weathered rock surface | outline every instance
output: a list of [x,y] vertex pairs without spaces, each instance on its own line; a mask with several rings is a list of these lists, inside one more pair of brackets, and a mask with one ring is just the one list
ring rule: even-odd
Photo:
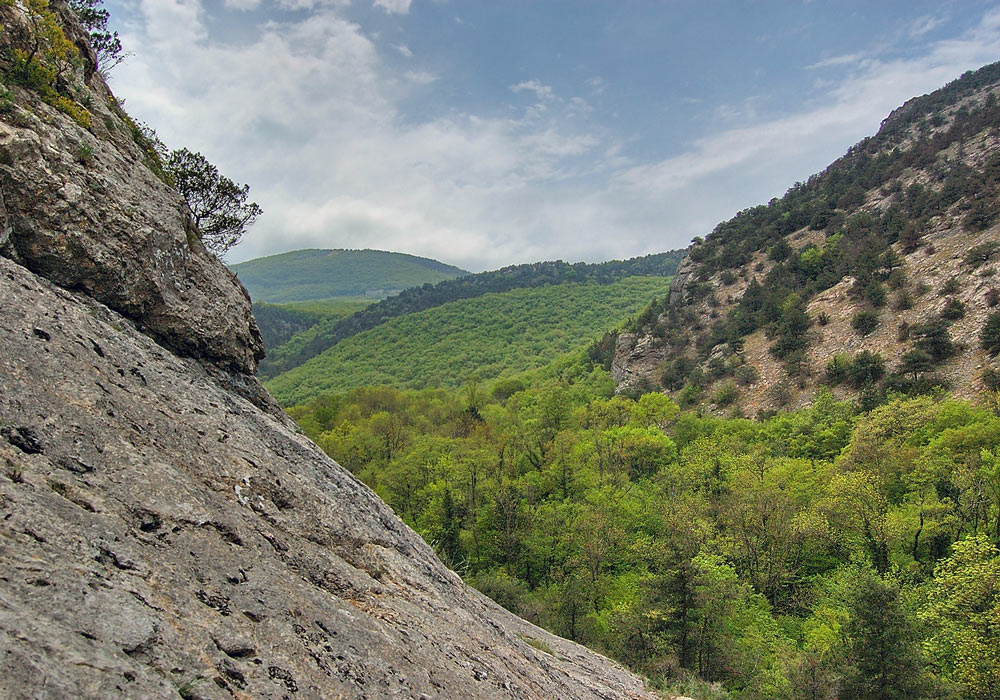
[[652,336],[627,332],[623,332],[617,338],[610,371],[618,392],[641,390],[650,391],[659,384],[662,365],[666,358],[666,348]]
[[[372,493],[299,433],[283,414],[265,412],[229,390],[195,360],[177,357],[137,330],[131,321],[80,293],[62,290],[11,261],[0,258],[0,426],[0,696],[7,698],[133,697],[272,698],[646,698],[641,682],[610,661],[522,621],[468,588]],[[553,656],[526,643],[539,638],[553,650]]]
[[[99,74],[80,69],[81,88],[91,116],[89,129],[41,100],[33,91],[11,87],[12,106],[0,115],[0,252],[67,289],[79,289],[135,320],[143,329],[177,352],[250,373],[263,355],[262,341],[251,312],[249,297],[234,276],[202,246],[192,228],[186,206],[178,193],[154,175],[136,141],[137,128],[118,107]],[[23,21],[16,7],[0,8],[0,24],[9,27]]]

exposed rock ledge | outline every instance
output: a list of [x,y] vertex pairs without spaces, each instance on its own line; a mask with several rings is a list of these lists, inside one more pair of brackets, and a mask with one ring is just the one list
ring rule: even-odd
[[[264,350],[252,313],[249,296],[237,280],[198,240],[186,205],[176,191],[153,175],[133,135],[137,127],[121,112],[99,74],[88,77],[86,100],[93,119],[89,130],[47,104],[30,91],[12,86],[9,94],[14,106],[0,116],[0,253],[65,288],[83,291],[134,320],[144,331],[175,352],[252,375]],[[0,26],[23,21],[16,6],[0,7]]]
[[[81,293],[67,291],[0,256],[0,542],[0,696],[7,698],[370,698],[652,698],[639,680],[611,661],[526,623],[468,588],[376,496],[300,434],[283,414],[265,412],[230,391],[200,363],[172,354],[137,330],[131,321]],[[527,644],[528,638],[544,641],[553,655]]]

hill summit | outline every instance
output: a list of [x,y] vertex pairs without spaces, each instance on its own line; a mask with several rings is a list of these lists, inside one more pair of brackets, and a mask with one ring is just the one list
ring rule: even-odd
[[468,274],[465,270],[431,259],[407,254],[377,250],[317,249],[305,249],[259,258],[230,266],[256,302],[280,303],[344,297],[362,297],[380,299],[410,287],[452,279]]

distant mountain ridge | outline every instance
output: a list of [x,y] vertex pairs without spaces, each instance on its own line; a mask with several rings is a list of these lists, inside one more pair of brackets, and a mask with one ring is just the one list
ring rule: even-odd
[[478,297],[488,293],[574,282],[583,283],[612,284],[628,277],[640,276],[667,277],[673,275],[686,251],[677,250],[629,259],[597,263],[567,263],[560,260],[509,266],[498,270],[466,275],[458,278],[407,289],[398,294],[371,305],[346,318],[324,320],[275,351],[262,361],[259,372],[262,377],[272,378],[304,363],[346,338],[373,328],[392,318],[429,309],[454,301]]
[[339,249],[304,249],[255,259],[230,266],[250,293],[254,302],[282,303],[344,297],[360,297],[383,298],[409,287],[438,282],[469,274],[464,270],[432,259],[401,253],[367,249],[361,250]]

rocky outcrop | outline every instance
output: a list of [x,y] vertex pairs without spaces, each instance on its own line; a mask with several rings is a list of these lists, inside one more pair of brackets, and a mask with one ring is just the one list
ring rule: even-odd
[[659,384],[663,363],[667,357],[666,349],[661,340],[650,335],[624,332],[618,336],[615,346],[610,371],[619,393],[651,390]]
[[[668,299],[669,305],[678,305],[683,300],[685,287],[696,271],[697,266],[690,254],[690,249],[688,254],[680,263],[672,281]],[[696,242],[692,244],[692,249],[696,248],[699,244]]]
[[[467,587],[373,493],[303,436],[250,375],[261,352],[259,335],[240,284],[192,236],[183,204],[143,161],[125,114],[111,107],[99,77],[90,76],[92,125],[89,129],[22,89],[12,91],[0,110],[0,474],[0,697],[7,698],[474,698],[652,698],[640,680],[609,660],[528,624]],[[18,20],[5,5],[3,23]]]
[[[616,340],[610,367],[610,372],[616,386],[616,394],[653,391],[661,383],[661,375],[669,355],[669,349],[663,338],[640,329],[620,332]],[[679,306],[683,300],[686,286],[696,271],[697,266],[689,254],[682,259],[672,280],[666,302],[668,306]],[[692,247],[698,246],[696,241]]]
[[[67,289],[79,289],[136,321],[148,333],[174,351],[251,374],[263,353],[263,345],[251,312],[249,297],[236,279],[199,242],[185,204],[177,192],[154,174],[155,162],[140,147],[142,132],[120,109],[98,73],[79,68],[80,122],[53,107],[31,90],[12,87],[0,113],[0,253]],[[2,8],[0,20],[6,27],[22,21],[15,8]]]

